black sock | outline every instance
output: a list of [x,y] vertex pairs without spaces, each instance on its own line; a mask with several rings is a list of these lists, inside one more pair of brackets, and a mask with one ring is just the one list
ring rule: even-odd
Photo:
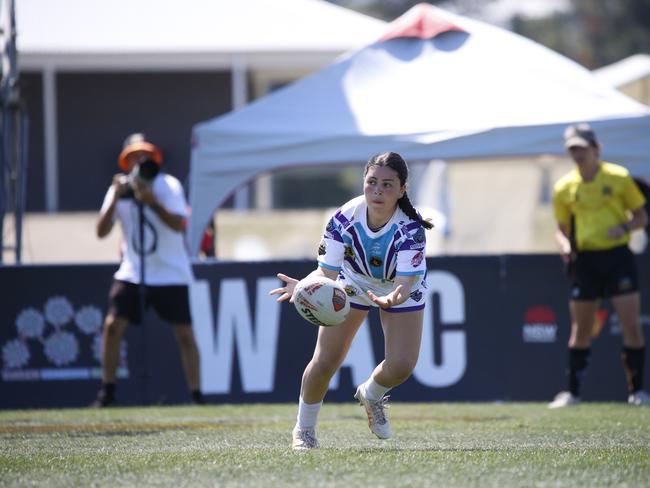
[[583,349],[573,348],[569,348],[569,365],[567,373],[568,379],[568,386],[569,390],[574,396],[579,397],[580,395],[580,391],[581,383],[586,373],[586,370],[589,362],[590,348]]
[[113,401],[115,397],[115,383],[102,383],[100,391],[100,397],[101,397],[109,401]]
[[191,391],[192,401],[194,404],[204,404],[205,402],[202,394],[200,390],[196,390]]
[[627,381],[628,391],[631,393],[635,393],[643,388],[643,376],[645,353],[645,347],[637,348],[623,347],[621,357],[623,361]]

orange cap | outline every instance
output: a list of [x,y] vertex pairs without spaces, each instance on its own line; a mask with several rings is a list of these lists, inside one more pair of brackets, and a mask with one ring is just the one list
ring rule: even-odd
[[120,154],[118,158],[118,163],[120,168],[125,171],[129,171],[130,169],[126,159],[128,155],[138,151],[143,151],[148,153],[151,159],[159,165],[162,163],[162,153],[155,145],[145,140],[138,140],[125,146]]

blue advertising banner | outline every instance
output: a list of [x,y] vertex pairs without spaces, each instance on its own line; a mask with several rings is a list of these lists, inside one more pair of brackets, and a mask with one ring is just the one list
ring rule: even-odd
[[[419,361],[411,378],[393,393],[395,401],[546,401],[564,387],[569,323],[567,299],[569,287],[557,255],[508,256],[429,257],[424,328]],[[107,296],[115,265],[0,267],[0,351],[1,357],[0,408],[82,407],[91,404],[100,383],[100,346],[102,325],[107,306]],[[249,263],[222,262],[197,264],[191,294],[194,331],[201,355],[202,389],[209,402],[221,403],[297,401],[302,370],[312,355],[318,328],[303,320],[289,303],[278,303],[267,292],[280,285],[276,272],[300,278],[314,269],[315,261],[278,261]],[[119,405],[172,404],[189,402],[178,351],[170,325],[161,321],[150,309],[143,322],[128,329],[122,346],[117,395]],[[595,322],[592,361],[583,389],[584,400],[624,400],[626,396],[623,370],[620,358],[621,339],[617,316],[605,301]],[[383,356],[383,336],[377,312],[373,310],[355,338],[347,358],[331,382],[326,401],[351,401],[356,385],[365,380]],[[642,321],[647,337],[650,330],[650,293],[642,291]],[[650,256],[638,256],[641,285],[650,283]]]

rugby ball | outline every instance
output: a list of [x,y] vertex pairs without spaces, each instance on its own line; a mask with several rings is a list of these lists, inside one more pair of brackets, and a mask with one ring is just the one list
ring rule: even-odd
[[308,276],[296,284],[294,299],[294,304],[299,314],[310,323],[319,326],[333,326],[338,325],[343,322],[349,313],[350,309],[350,303],[343,287],[337,282],[323,276]]

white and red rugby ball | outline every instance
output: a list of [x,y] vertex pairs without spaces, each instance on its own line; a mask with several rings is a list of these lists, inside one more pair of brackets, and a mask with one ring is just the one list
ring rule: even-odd
[[350,309],[350,305],[348,297],[343,287],[337,282],[323,276],[308,276],[296,284],[294,299],[294,304],[299,314],[309,322],[315,325],[322,326],[333,326],[338,325],[343,322],[349,313]]

